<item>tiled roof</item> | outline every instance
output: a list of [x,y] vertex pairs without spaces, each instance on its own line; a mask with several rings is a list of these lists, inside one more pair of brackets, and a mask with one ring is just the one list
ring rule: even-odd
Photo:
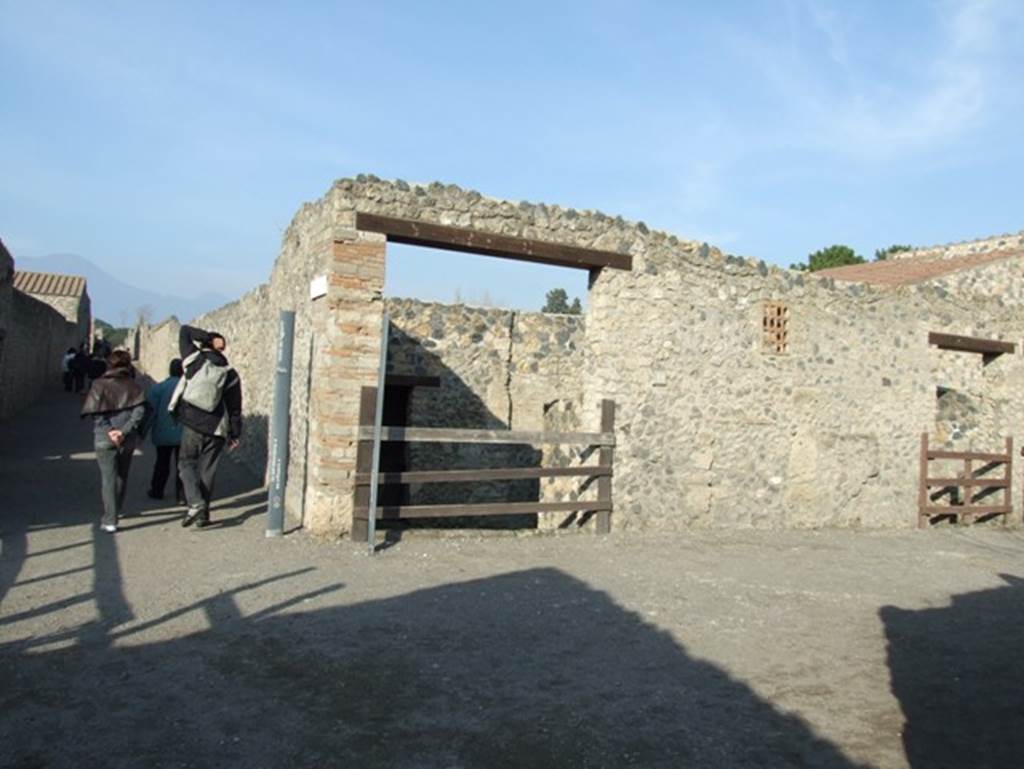
[[817,271],[813,275],[845,281],[859,282],[883,286],[903,286],[927,281],[948,274],[985,265],[994,262],[1024,256],[1024,249],[1009,249],[947,258],[927,258],[921,259],[907,258],[844,266]]
[[20,271],[16,270],[14,276],[14,288],[24,293],[37,295],[66,296],[73,297],[80,296],[85,292],[86,282],[85,277],[49,273]]

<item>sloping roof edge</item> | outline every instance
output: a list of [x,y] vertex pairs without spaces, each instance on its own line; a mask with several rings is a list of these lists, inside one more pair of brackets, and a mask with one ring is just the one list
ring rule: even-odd
[[13,282],[14,288],[24,293],[36,295],[80,297],[86,292],[86,278],[78,276],[50,273],[22,271],[15,269]]

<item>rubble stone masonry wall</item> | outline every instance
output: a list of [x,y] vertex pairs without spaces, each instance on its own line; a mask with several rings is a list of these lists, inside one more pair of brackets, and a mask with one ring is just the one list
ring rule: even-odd
[[1024,305],[1024,259],[1018,254],[966,270],[950,273],[927,282],[941,297],[946,298],[952,303],[964,303],[972,301],[976,297],[985,297],[995,299],[1006,305]]
[[48,305],[13,288],[13,258],[0,242],[0,419],[11,416],[30,404],[45,390],[59,387],[61,379],[61,360],[67,349],[81,342],[76,325],[68,322],[59,312]]
[[[922,431],[957,448],[1002,449],[1002,440],[1024,422],[1021,351],[990,360],[928,347],[929,330],[1021,342],[1024,320],[1018,317],[1021,277],[1012,260],[909,288],[876,289],[779,269],[601,213],[495,200],[448,184],[415,185],[363,177],[338,181],[320,201],[303,206],[288,230],[270,281],[238,302],[197,321],[228,336],[229,355],[244,379],[250,435],[269,417],[278,309],[288,306],[298,311],[288,506],[313,531],[339,536],[349,530],[360,386],[376,384],[386,243],[383,236],[354,229],[357,211],[631,254],[633,270],[604,269],[591,275],[588,315],[583,319],[388,300],[394,324],[388,367],[394,372],[441,376],[442,388],[414,390],[410,403],[410,423],[527,428],[571,424],[593,431],[603,398],[616,401],[614,528],[863,526],[902,527],[916,523],[918,448]],[[326,274],[328,295],[310,302],[309,280]]]
[[[547,314],[460,305],[447,305],[404,299],[387,299],[386,305],[391,321],[388,362],[389,373],[440,378],[440,387],[415,387],[408,395],[407,424],[414,426],[483,429],[544,430],[546,408],[558,401],[570,401],[582,406],[583,321],[580,316]],[[409,444],[405,458],[407,469],[423,470],[455,468],[540,466],[540,453],[536,447],[445,444]],[[411,489],[412,503],[510,501],[537,499],[539,483],[532,481],[431,485]]]
[[893,259],[923,258],[927,259],[940,258],[951,258],[973,254],[979,254],[1007,250],[1018,250],[1024,247],[1024,231],[1000,235],[991,237],[940,245],[916,248],[902,252],[897,252],[889,257]]

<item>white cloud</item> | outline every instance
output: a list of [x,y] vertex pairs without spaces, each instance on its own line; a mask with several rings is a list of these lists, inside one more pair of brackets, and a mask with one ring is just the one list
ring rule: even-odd
[[[883,62],[858,60],[854,52],[860,37],[872,30],[858,30],[843,14],[846,8],[808,0],[796,7],[797,24],[812,31],[810,35],[795,32],[785,50],[774,41],[742,35],[737,41],[777,97],[784,114],[777,128],[789,136],[781,142],[860,156],[884,158],[898,153],[934,150],[961,138],[985,123],[993,113],[1008,74],[998,60],[1012,45],[1012,30],[1019,27],[1024,6],[990,0],[966,0],[941,6],[937,12],[938,40],[905,40]],[[823,43],[829,54],[831,70],[812,52]]]

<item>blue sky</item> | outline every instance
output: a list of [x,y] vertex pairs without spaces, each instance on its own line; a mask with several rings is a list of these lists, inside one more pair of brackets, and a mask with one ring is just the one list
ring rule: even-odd
[[[133,283],[181,294],[213,290],[234,297],[267,278],[285,227],[302,202],[321,197],[335,178],[363,173],[412,181],[449,181],[496,197],[602,210],[785,266],[831,243],[847,243],[866,256],[894,242],[925,245],[1022,230],[1020,179],[1024,177],[1024,4],[1014,0],[831,3],[820,0],[685,3],[663,2],[510,3],[18,2],[0,0],[0,156],[5,182],[0,189],[0,235],[17,257],[76,252]],[[450,300],[457,289],[463,298],[534,308],[553,285],[584,293],[582,273],[397,247],[389,252],[387,293]]]

